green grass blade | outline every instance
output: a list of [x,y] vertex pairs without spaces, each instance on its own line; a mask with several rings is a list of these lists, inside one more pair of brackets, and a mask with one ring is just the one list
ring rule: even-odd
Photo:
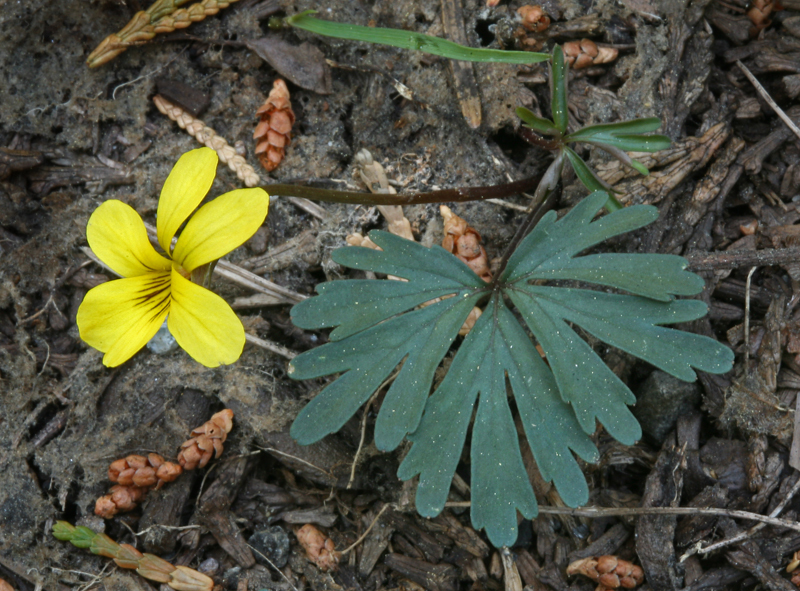
[[294,27],[325,36],[392,46],[404,49],[415,50],[447,58],[466,61],[523,64],[530,64],[545,61],[550,58],[549,54],[541,53],[466,47],[441,38],[405,30],[364,26],[320,20],[312,16],[315,11],[305,11],[285,19],[288,24]]

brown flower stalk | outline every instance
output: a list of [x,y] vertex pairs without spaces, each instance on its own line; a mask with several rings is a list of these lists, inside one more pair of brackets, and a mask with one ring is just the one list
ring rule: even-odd
[[200,142],[216,151],[221,162],[226,163],[231,170],[242,180],[247,187],[254,187],[261,184],[261,180],[254,168],[247,163],[225,139],[220,136],[211,128],[159,95],[155,95],[152,100],[160,112],[174,121]]
[[577,574],[581,574],[590,578],[599,584],[596,591],[604,591],[621,588],[631,589],[642,583],[644,579],[644,574],[641,567],[611,555],[585,558],[571,563],[567,569],[567,574],[571,576]]
[[87,64],[91,69],[107,63],[126,50],[129,46],[139,45],[154,38],[156,34],[171,32],[175,30],[188,27],[192,22],[198,22],[208,16],[213,15],[237,0],[204,0],[185,9],[177,9],[189,0],[158,0],[145,11],[137,12],[132,19],[122,30],[105,38],[87,58]]
[[283,79],[276,79],[265,103],[255,113],[260,116],[260,120],[254,132],[253,137],[257,142],[255,152],[264,168],[268,171],[274,170],[284,158],[285,148],[290,143],[292,126],[295,120],[295,116],[291,107],[289,91]]
[[118,544],[105,534],[95,532],[84,526],[75,527],[64,521],[58,521],[53,527],[53,534],[57,539],[70,542],[78,548],[87,548],[94,554],[110,558],[121,568],[136,570],[139,575],[149,580],[166,584],[176,591],[212,591],[215,583],[211,578],[193,569],[183,566],[175,566],[152,554],[142,553],[129,544]]
[[574,69],[579,69],[588,67],[592,65],[598,65],[608,63],[614,61],[618,55],[618,49],[607,47],[599,47],[592,41],[588,39],[584,39],[580,41],[572,41],[564,43],[563,48],[566,59]]
[[215,453],[218,458],[223,450],[223,444],[233,425],[232,421],[234,414],[231,409],[225,409],[212,416],[210,420],[199,427],[191,431],[192,438],[182,444],[178,457],[178,461],[185,470],[192,470],[198,467],[205,467]]

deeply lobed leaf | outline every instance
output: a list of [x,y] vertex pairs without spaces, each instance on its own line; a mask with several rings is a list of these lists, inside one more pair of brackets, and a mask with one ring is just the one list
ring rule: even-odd
[[[518,433],[523,433],[543,477],[554,484],[568,506],[586,503],[589,492],[572,451],[588,462],[598,458],[590,437],[599,421],[619,441],[630,444],[641,436],[640,427],[626,405],[636,402],[631,392],[579,335],[575,326],[686,381],[695,379],[694,368],[718,374],[731,368],[733,353],[712,339],[661,326],[696,319],[707,312],[704,303],[694,300],[674,301],[674,295],[692,295],[703,289],[702,279],[686,271],[683,258],[665,255],[577,254],[611,237],[645,226],[657,217],[656,208],[636,205],[592,221],[608,197],[600,191],[583,200],[560,220],[550,211],[520,244],[496,284],[488,286],[455,257],[438,247],[429,249],[381,231],[369,235],[384,251],[350,247],[336,251],[334,260],[349,267],[394,275],[408,281],[339,281],[318,285],[319,296],[300,303],[292,311],[294,323],[307,328],[336,326],[329,343],[296,357],[290,366],[290,376],[300,380],[341,372],[301,413],[290,432],[301,443],[311,443],[340,428],[399,366],[397,374],[381,405],[375,427],[375,442],[380,449],[394,449],[406,435],[413,444],[397,473],[404,480],[420,475],[416,501],[419,513],[431,517],[442,510],[474,414],[471,450],[472,519],[475,528],[485,528],[494,545],[511,545],[516,538],[516,511],[530,518],[538,509],[522,460]],[[429,396],[434,375],[473,306],[488,298],[486,309],[457,351],[442,382]],[[587,282],[625,291],[630,295],[540,283],[547,280]],[[513,304],[547,356],[546,364],[508,305]],[[507,394],[512,393],[520,416],[516,425]]]

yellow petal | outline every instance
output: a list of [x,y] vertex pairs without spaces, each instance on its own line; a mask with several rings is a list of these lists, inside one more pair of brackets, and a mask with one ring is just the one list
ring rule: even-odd
[[172,239],[179,228],[205,197],[213,182],[219,157],[214,150],[205,147],[190,151],[182,155],[171,171],[162,189],[157,212],[157,232],[159,244],[169,254]]
[[190,282],[173,268],[172,275],[172,299],[168,321],[168,328],[180,346],[198,362],[208,367],[215,367],[222,364],[231,364],[240,357],[245,341],[244,329],[241,322],[231,308],[222,298],[208,290]]
[[268,212],[269,195],[261,188],[235,190],[225,194],[204,205],[189,221],[177,242],[173,255],[174,260],[178,262],[188,271],[218,259],[247,241],[262,224]]
[[133,208],[118,200],[109,200],[100,205],[92,214],[87,225],[87,240],[93,252],[114,271],[124,277],[133,277],[156,271],[168,271],[171,267],[171,262],[157,253],[149,241],[143,221]]
[[102,284],[90,290],[86,295],[77,313],[77,321],[81,338],[91,346],[105,353],[103,363],[109,367],[114,367],[128,360],[152,338],[162,324],[170,309],[170,274],[166,272],[157,272],[130,278],[121,279]]

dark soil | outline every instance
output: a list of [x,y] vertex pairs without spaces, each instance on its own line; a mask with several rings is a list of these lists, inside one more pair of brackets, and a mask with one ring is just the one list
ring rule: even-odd
[[[179,155],[200,144],[154,108],[152,97],[178,81],[191,89],[173,91],[186,108],[208,102],[198,117],[246,155],[265,181],[367,191],[356,171],[355,153],[367,147],[400,193],[503,183],[541,174],[549,154],[520,140],[515,107],[550,110],[545,67],[475,64],[473,94],[480,100],[481,124],[474,128],[464,119],[448,59],[268,27],[268,19],[316,7],[333,20],[407,29],[445,36],[438,0],[239,1],[215,16],[127,51],[105,66],[89,70],[84,61],[97,44],[148,5],[136,0],[6,2],[0,17],[0,484],[0,576],[20,590],[73,588],[150,589],[140,576],[51,537],[52,523],[61,519],[90,527],[170,561],[202,569],[225,589],[521,589],[591,589],[590,579],[565,576],[565,565],[584,556],[614,554],[643,566],[650,589],[793,588],[783,570],[800,544],[800,532],[768,525],[715,552],[681,556],[752,527],[755,522],[717,515],[604,517],[543,516],[521,524],[518,544],[504,557],[470,526],[468,512],[456,507],[428,521],[413,512],[413,487],[394,476],[403,452],[380,454],[370,442],[372,415],[352,483],[350,473],[362,431],[360,413],[341,432],[305,449],[287,435],[294,416],[325,382],[295,382],[287,377],[285,356],[250,345],[236,365],[213,369],[201,367],[180,350],[160,356],[146,349],[118,369],[110,369],[79,338],[75,315],[86,290],[112,275],[86,257],[85,225],[91,212],[106,199],[121,199],[153,223],[160,187]],[[545,46],[586,37],[620,50],[616,61],[572,73],[569,110],[576,125],[658,115],[675,147],[648,160],[650,177],[630,176],[600,152],[584,155],[620,191],[623,203],[655,203],[662,211],[658,223],[610,245],[616,250],[686,255],[706,280],[710,315],[686,328],[734,346],[738,362],[729,376],[702,375],[695,388],[677,383],[617,351],[597,348],[638,395],[645,439],[628,449],[597,431],[602,460],[584,467],[594,507],[711,507],[769,515],[784,502],[780,518],[796,520],[800,504],[794,497],[800,448],[793,454],[795,400],[800,384],[800,268],[796,258],[800,143],[734,63],[741,60],[797,123],[800,111],[788,109],[800,91],[800,6],[786,0],[770,25],[753,37],[744,1],[547,0],[553,34],[540,36]],[[262,232],[228,258],[299,294],[310,295],[318,282],[348,275],[329,258],[349,234],[386,226],[375,208],[325,203],[315,216],[295,198],[274,199]],[[220,460],[148,496],[140,508],[105,521],[94,515],[94,501],[108,490],[107,464],[128,454],[154,452],[173,458],[187,434],[221,408],[233,408],[236,423]],[[297,120],[285,160],[271,175],[259,167],[251,136],[276,71],[245,44],[262,38],[314,45],[331,61],[329,95],[288,83]],[[298,353],[326,339],[291,326],[289,300],[244,304],[253,291],[219,280],[214,289],[237,307],[250,334]],[[448,204],[480,232],[491,259],[499,259],[521,219],[530,197],[510,194],[503,202]],[[512,48],[521,43],[515,1],[487,9],[482,0],[447,0],[460,6],[469,45]],[[323,573],[306,559],[292,532],[305,523],[316,524],[343,550],[357,540],[387,503],[392,506],[335,573]],[[436,204],[405,207],[416,238],[426,245],[441,242],[442,224]],[[558,208],[564,211],[587,193],[575,179],[566,177]],[[221,165],[211,196],[243,186],[233,173]],[[560,505],[557,495],[541,482],[539,505]],[[262,561],[245,542],[251,539],[282,571]],[[469,498],[463,481],[453,495]],[[273,49],[275,60],[286,58],[286,50]]]

